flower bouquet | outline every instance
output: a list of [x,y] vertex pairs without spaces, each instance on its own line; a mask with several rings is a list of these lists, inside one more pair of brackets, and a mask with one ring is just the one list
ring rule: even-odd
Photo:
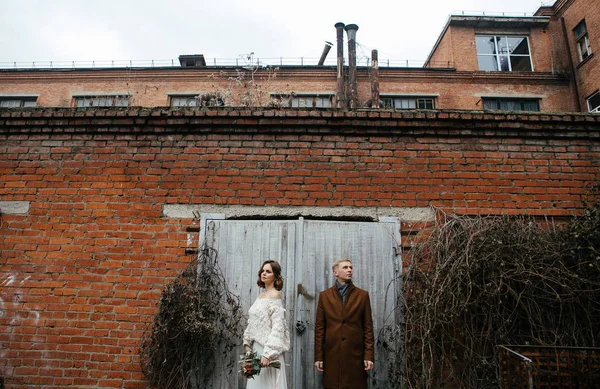
[[[251,352],[240,355],[240,361],[241,367],[239,373],[248,379],[252,378],[256,375],[259,375],[262,368],[261,363],[261,357],[255,352]],[[280,368],[280,360],[271,360],[268,367]]]

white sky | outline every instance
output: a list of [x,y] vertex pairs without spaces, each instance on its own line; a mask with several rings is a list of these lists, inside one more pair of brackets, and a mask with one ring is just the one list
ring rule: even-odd
[[[359,56],[370,56],[371,49],[378,49],[380,59],[425,61],[451,13],[462,11],[530,15],[542,4],[542,0],[347,0],[343,1],[321,0],[300,0],[295,2],[282,0],[105,0],[101,1],[77,0],[0,0],[0,63],[15,62],[50,61],[171,60],[182,54],[203,54],[208,58],[234,58],[252,52],[259,58],[319,58],[326,40],[335,44],[336,38],[334,23],[358,24],[357,40]],[[329,53],[328,61],[335,57],[335,46]],[[554,0],[543,0],[544,4],[551,5]]]

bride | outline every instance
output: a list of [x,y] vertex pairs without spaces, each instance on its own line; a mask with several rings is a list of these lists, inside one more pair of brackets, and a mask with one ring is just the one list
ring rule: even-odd
[[[258,286],[264,290],[249,309],[248,325],[244,332],[243,340],[246,353],[253,351],[261,358],[261,370],[260,374],[247,381],[247,389],[287,389],[283,352],[289,351],[290,345],[290,338],[283,305],[281,300],[280,291],[283,287],[283,279],[281,275],[281,266],[277,261],[267,260],[262,265],[258,273]],[[272,360],[279,360],[280,368],[268,368]]]

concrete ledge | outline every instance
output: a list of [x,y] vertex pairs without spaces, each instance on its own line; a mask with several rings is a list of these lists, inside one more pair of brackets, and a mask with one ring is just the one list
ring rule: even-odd
[[202,214],[223,214],[227,218],[275,218],[306,217],[348,219],[364,219],[376,221],[383,217],[396,217],[403,221],[421,222],[434,220],[434,212],[432,208],[426,207],[401,207],[397,208],[389,207],[273,207],[239,206],[200,205],[178,204],[167,204],[162,207],[164,217],[182,219],[193,218]]
[[30,201],[0,201],[0,214],[27,214],[29,210],[30,206]]

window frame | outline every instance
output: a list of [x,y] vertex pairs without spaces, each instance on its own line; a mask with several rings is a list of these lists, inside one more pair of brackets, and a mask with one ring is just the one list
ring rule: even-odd
[[[335,92],[323,92],[321,93],[293,93],[289,94],[281,93],[270,93],[271,100],[285,107],[294,108],[328,109],[334,107]],[[305,103],[310,102],[310,105]]]
[[[174,108],[183,107],[198,107],[199,105],[198,98],[201,94],[193,94],[189,93],[191,94],[170,94],[168,95],[169,99],[169,106]],[[180,99],[187,99],[187,103],[188,102],[194,101],[194,104],[176,105],[175,106],[174,102]]]
[[[593,113],[600,113],[600,90],[596,90],[595,92],[590,95],[586,98],[586,102],[588,106],[588,112]],[[592,98],[596,99],[597,97],[598,101],[598,105],[593,108],[590,102]]]
[[[381,94],[379,104],[380,108],[387,109],[399,109],[403,110],[416,109],[436,109],[437,103],[436,105],[437,96],[429,95],[420,95],[388,94]],[[414,107],[409,106],[404,108],[403,104],[408,102],[414,102]],[[426,106],[429,101],[431,103],[431,107]]]
[[[91,94],[81,94],[73,95],[73,106],[76,108],[110,108],[131,107],[131,94],[119,93],[115,94],[115,93],[102,94],[102,93],[95,94],[89,93]],[[103,104],[107,101],[111,101],[113,104]],[[126,101],[126,104],[118,103],[121,101]],[[87,100],[88,104],[84,104]]]
[[[533,72],[534,69],[531,50],[530,39],[529,35],[513,34],[490,34],[480,33],[475,35],[475,47],[478,63],[478,67],[479,71],[484,71],[488,72],[492,71],[501,72]],[[514,54],[507,51],[505,54],[501,53],[498,44],[498,38],[503,38],[508,42],[510,38],[522,38],[526,40],[527,46],[527,54]],[[477,47],[477,39],[480,37],[488,37],[493,38],[494,44],[494,50],[491,54],[485,53],[480,53]],[[528,61],[530,70],[512,70],[513,64],[512,58],[528,58]],[[481,68],[480,57],[492,57],[496,65],[496,69],[490,70]],[[508,70],[502,70],[502,57],[507,59]]]
[[[582,62],[589,58],[592,53],[586,23],[584,18],[576,26],[573,31],[575,38],[578,53],[579,61]],[[583,46],[585,48],[585,52],[581,50]],[[582,31],[577,31],[581,28],[579,27],[583,27]]]
[[37,107],[37,99],[40,95],[0,95],[0,108],[5,109],[9,109],[28,108]]
[[[541,98],[537,97],[528,97],[506,96],[482,96],[481,98],[482,106],[483,110],[488,111],[511,112],[511,111],[534,112],[541,112]],[[501,106],[502,103],[506,104],[513,103],[522,104],[520,109],[503,109]],[[491,102],[498,103],[499,108],[486,108],[486,105]],[[525,104],[530,104],[535,103],[537,109],[523,109]]]

